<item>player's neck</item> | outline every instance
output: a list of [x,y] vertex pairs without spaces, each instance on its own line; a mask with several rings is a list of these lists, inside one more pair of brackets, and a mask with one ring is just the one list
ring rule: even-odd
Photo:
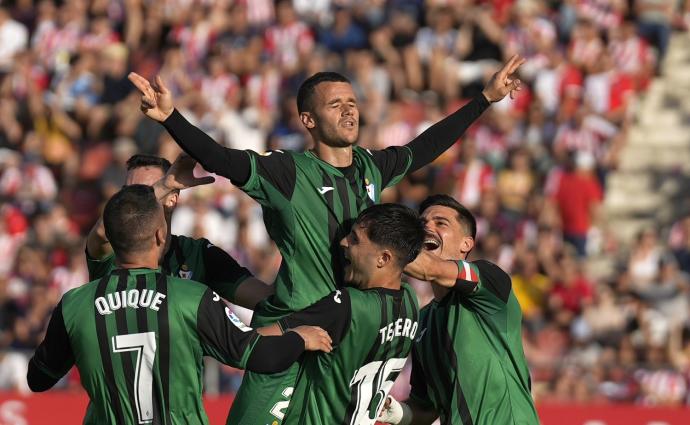
[[158,255],[154,252],[146,253],[133,253],[122,255],[116,255],[116,266],[123,269],[133,269],[142,268],[157,269],[159,266],[159,260]]
[[347,167],[352,164],[353,154],[352,146],[336,147],[329,146],[321,142],[316,142],[313,150],[314,154],[323,161],[335,167]]
[[401,281],[402,273],[394,273],[386,272],[384,273],[378,273],[370,278],[368,282],[363,283],[360,287],[360,289],[384,288],[389,289],[395,290],[399,290],[401,285]]

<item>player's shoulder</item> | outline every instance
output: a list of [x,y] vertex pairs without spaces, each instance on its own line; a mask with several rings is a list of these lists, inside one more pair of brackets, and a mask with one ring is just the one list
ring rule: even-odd
[[177,243],[181,246],[183,250],[188,249],[201,249],[201,250],[213,247],[214,246],[208,239],[204,238],[194,238],[182,235],[173,235],[172,237],[177,239]]
[[497,265],[487,260],[482,260],[473,261],[472,264],[476,266],[479,273],[480,280],[483,285],[502,300],[507,301],[512,288],[512,282],[509,274]]
[[485,274],[488,276],[499,278],[505,278],[510,279],[510,276],[501,267],[494,263],[488,260],[484,259],[481,259],[470,262],[470,263],[476,266],[480,274]]
[[100,279],[93,280],[82,285],[71,289],[66,292],[65,293],[62,298],[64,304],[83,297],[89,297],[89,299],[92,299],[94,295],[98,285],[102,278],[98,278]]
[[168,293],[173,295],[177,299],[182,301],[186,299],[193,300],[199,300],[209,288],[205,285],[199,282],[174,276],[167,276],[167,287]]

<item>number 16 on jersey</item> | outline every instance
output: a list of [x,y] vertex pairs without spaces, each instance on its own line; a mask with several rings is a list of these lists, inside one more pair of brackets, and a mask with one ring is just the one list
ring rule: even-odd
[[[382,408],[386,397],[393,386],[394,380],[405,365],[406,358],[393,358],[386,361],[374,361],[363,366],[356,371],[350,383],[350,387],[357,386],[356,392],[357,402],[353,416],[350,425],[373,425],[380,409]],[[392,379],[388,378],[393,375]]]

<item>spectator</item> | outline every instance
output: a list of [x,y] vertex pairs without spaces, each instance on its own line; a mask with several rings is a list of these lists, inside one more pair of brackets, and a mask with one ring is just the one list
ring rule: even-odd
[[586,253],[587,236],[592,224],[598,220],[598,208],[603,196],[601,186],[593,173],[594,159],[591,154],[584,152],[579,152],[575,160],[574,169],[568,167],[559,180],[553,197],[560,211],[565,240],[576,248],[578,256],[584,257]]

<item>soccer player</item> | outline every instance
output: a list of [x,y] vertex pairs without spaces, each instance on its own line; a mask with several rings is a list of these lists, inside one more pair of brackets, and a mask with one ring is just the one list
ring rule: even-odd
[[420,311],[420,326],[412,357],[411,393],[407,403],[399,403],[389,397],[391,403],[379,419],[392,424],[430,424],[440,416],[441,424],[448,425],[538,424],[539,420],[530,393],[530,376],[522,345],[520,307],[511,289],[511,278],[496,265],[484,260],[469,262],[465,260],[474,246],[476,222],[472,214],[454,199],[446,195],[432,195],[421,204],[420,211],[426,223],[425,251],[404,271],[412,276],[432,282],[435,299]]
[[[214,177],[195,177],[193,172],[196,162],[187,155],[180,155],[172,166],[168,160],[155,156],[138,154],[131,157],[127,162],[126,185],[137,184],[151,185],[164,208],[169,237],[166,243],[165,253],[161,260],[161,267],[169,275],[186,279],[191,279],[205,284],[224,298],[240,306],[253,309],[257,303],[273,293],[273,287],[253,277],[247,269],[241,266],[227,253],[204,238],[196,239],[170,233],[171,218],[177,204],[180,190],[214,182]],[[115,258],[112,247],[105,234],[102,218],[99,220],[88,235],[85,251],[90,280],[99,279],[115,268]]]
[[[379,202],[382,190],[397,183],[406,175],[430,163],[456,142],[489,105],[520,89],[520,82],[512,76],[524,61],[515,55],[490,80],[483,92],[465,106],[431,127],[405,146],[388,148],[380,151],[362,149],[356,146],[359,130],[359,112],[354,92],[349,80],[340,74],[329,72],[317,73],[303,82],[296,95],[301,121],[314,140],[314,149],[304,152],[273,151],[262,155],[255,152],[224,148],[191,124],[174,108],[171,94],[159,76],[153,84],[137,74],[131,73],[129,78],[142,94],[142,111],[149,117],[162,123],[178,144],[207,170],[227,178],[262,205],[267,231],[278,247],[283,260],[274,284],[275,294],[257,306],[252,321],[254,327],[270,324],[292,312],[305,308],[341,286],[344,262],[337,243],[349,232],[353,221],[364,208]],[[242,386],[235,399],[228,423],[279,423],[284,413],[275,406],[287,404],[287,394],[291,392],[296,368],[278,376],[245,374]]]
[[50,388],[76,363],[83,384],[90,398],[84,424],[194,424],[208,423],[202,404],[202,361],[205,354],[225,363],[263,373],[276,372],[286,368],[306,350],[331,350],[330,339],[322,328],[301,327],[277,337],[262,336],[242,323],[222,302],[212,290],[200,284],[167,275],[159,268],[159,260],[165,249],[167,227],[163,210],[150,186],[132,185],[124,188],[107,203],[103,217],[106,234],[115,252],[117,269],[102,278],[67,292],[54,310],[45,337],[30,362],[27,376],[28,384],[33,391],[44,391]]
[[340,241],[346,261],[344,280],[347,286],[337,290],[303,311],[291,314],[261,332],[276,334],[283,330],[302,325],[318,325],[330,333],[334,349],[331,353],[323,355],[307,355],[299,362],[299,370],[289,406],[283,423],[304,425],[337,424],[373,425],[377,414],[404,364],[419,330],[417,298],[412,288],[401,281],[402,269],[420,253],[425,234],[423,224],[416,212],[402,205],[384,204],[369,207],[360,214],[347,237]]

